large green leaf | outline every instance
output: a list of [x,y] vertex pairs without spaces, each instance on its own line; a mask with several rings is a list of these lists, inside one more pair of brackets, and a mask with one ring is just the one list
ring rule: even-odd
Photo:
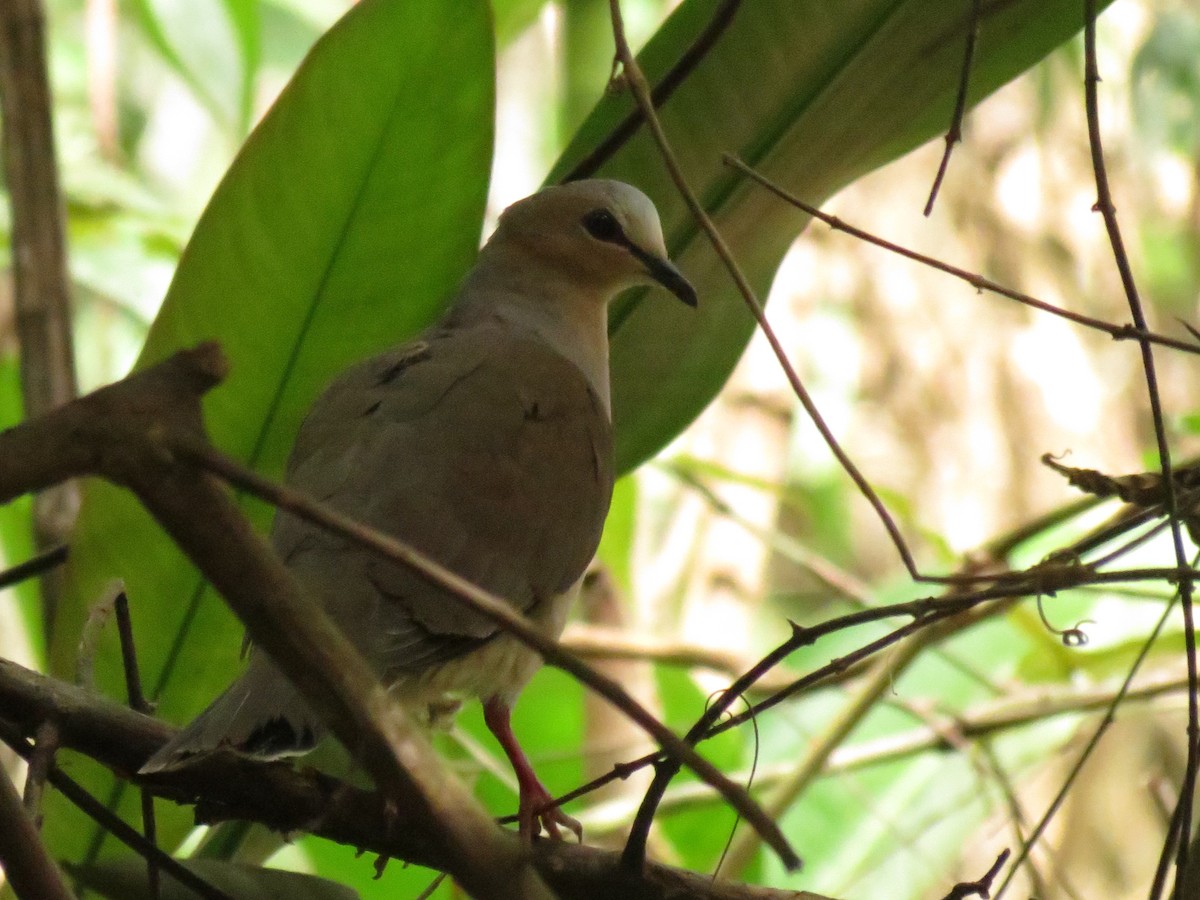
[[[325,382],[348,363],[410,335],[434,317],[477,251],[491,156],[494,69],[490,15],[484,0],[432,5],[414,0],[363,0],[317,44],[289,86],[250,138],[211,200],[187,248],[139,363],[147,365],[202,339],[218,338],[232,362],[232,375],[205,400],[208,429],[218,447],[272,475],[279,474],[302,414]],[[51,651],[57,673],[71,675],[83,619],[108,577],[121,576],[127,582],[146,685],[167,718],[178,722],[195,713],[222,688],[238,665],[236,625],[217,597],[130,496],[105,484],[90,482],[73,544],[70,597]],[[90,834],[73,816],[48,816],[56,853],[74,859]],[[96,664],[96,680],[108,693],[123,696],[114,635],[105,631]],[[165,831],[166,842],[180,833],[182,818],[176,817]]]
[[[784,253],[807,219],[722,166],[722,153],[736,154],[809,202],[819,203],[840,187],[948,129],[965,46],[967,2],[941,3],[928,0],[757,0],[742,4],[727,31],[661,110],[661,120],[690,184],[730,244],[760,297],[764,297]],[[599,173],[637,184],[658,203],[671,252],[700,291],[700,309],[693,311],[654,295],[636,295],[614,309],[611,320],[613,397],[619,470],[628,470],[660,449],[703,409],[724,383],[754,330],[752,320],[706,240],[687,214],[644,127]],[[1083,26],[1079,0],[1016,0],[984,5],[970,96],[976,102],[1030,66]],[[638,58],[649,79],[655,83],[708,23],[719,0],[689,0],[676,11]],[[608,95],[601,101],[553,171],[551,181],[563,177],[634,107],[629,95]]]

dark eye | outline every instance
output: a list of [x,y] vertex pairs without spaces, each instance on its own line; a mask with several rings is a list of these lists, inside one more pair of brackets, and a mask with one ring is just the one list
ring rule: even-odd
[[599,208],[586,214],[582,221],[583,226],[592,237],[605,242],[620,243],[624,242],[624,234],[617,220],[607,209]]

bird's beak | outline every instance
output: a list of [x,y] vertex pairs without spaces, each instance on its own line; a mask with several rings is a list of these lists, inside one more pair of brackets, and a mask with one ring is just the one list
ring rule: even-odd
[[631,247],[633,254],[645,267],[650,277],[669,291],[685,304],[693,308],[697,306],[697,295],[695,290],[679,270],[670,260],[659,257],[635,247]]

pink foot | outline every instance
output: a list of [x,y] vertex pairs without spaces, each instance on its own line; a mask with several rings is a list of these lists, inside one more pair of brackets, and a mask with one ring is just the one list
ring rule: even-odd
[[578,841],[582,844],[582,827],[578,821],[561,811],[554,803],[554,798],[540,782],[511,728],[509,704],[495,695],[484,703],[485,723],[495,736],[508,757],[517,777],[519,788],[518,824],[520,837],[529,842],[544,829],[552,840],[563,840],[560,826],[574,833]]
[[582,844],[582,825],[575,819],[567,815],[555,804],[552,796],[530,772],[532,784],[524,784],[518,776],[521,785],[518,815],[519,833],[523,839],[530,841],[539,834],[543,827],[551,840],[562,840],[563,836],[559,830],[560,826],[565,828],[574,834],[578,842]]

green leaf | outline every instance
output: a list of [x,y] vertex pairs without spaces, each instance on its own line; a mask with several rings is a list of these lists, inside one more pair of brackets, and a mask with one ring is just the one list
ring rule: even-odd
[[[363,0],[319,41],[281,97],[249,139],[213,197],[187,247],[139,363],[144,367],[202,339],[217,338],[233,363],[230,378],[206,398],[206,423],[217,447],[278,477],[304,411],[331,376],[351,362],[407,338],[434,318],[477,252],[491,155],[493,108],[492,26],[484,0],[446,6],[391,0]],[[74,673],[76,645],[89,606],[112,576],[126,579],[145,684],[167,720],[184,721],[215,696],[238,668],[238,627],[224,606],[131,496],[104,483],[89,483],[73,544],[70,593],[52,649],[52,665],[61,676]],[[75,859],[94,831],[69,814],[47,817],[58,855]],[[115,637],[108,628],[101,641],[96,666],[97,684],[111,696],[124,696]],[[161,832],[167,845],[182,834],[185,817],[177,813]],[[268,511],[256,507],[258,522],[266,524]]]
[[[727,31],[661,110],[660,117],[689,183],[728,242],[762,300],[786,249],[807,221],[806,217],[722,165],[722,153],[735,154],[808,202],[819,203],[846,184],[948,129],[963,57],[966,3],[933,4],[919,0],[848,0],[833,6],[823,0],[759,0],[742,4]],[[706,406],[728,377],[754,329],[752,320],[707,241],[686,212],[644,127],[598,173],[641,186],[658,205],[671,253],[699,290],[700,308],[691,311],[659,295],[636,294],[614,307],[611,317],[613,401],[619,471],[627,471],[662,448]],[[1017,0],[1003,4],[985,4],[969,97],[974,103],[1026,69],[1083,26],[1077,0]],[[687,0],[640,53],[639,62],[652,84],[674,63],[711,19],[718,0]],[[553,170],[550,181],[562,179],[634,107],[631,97],[623,94],[604,97]]]

